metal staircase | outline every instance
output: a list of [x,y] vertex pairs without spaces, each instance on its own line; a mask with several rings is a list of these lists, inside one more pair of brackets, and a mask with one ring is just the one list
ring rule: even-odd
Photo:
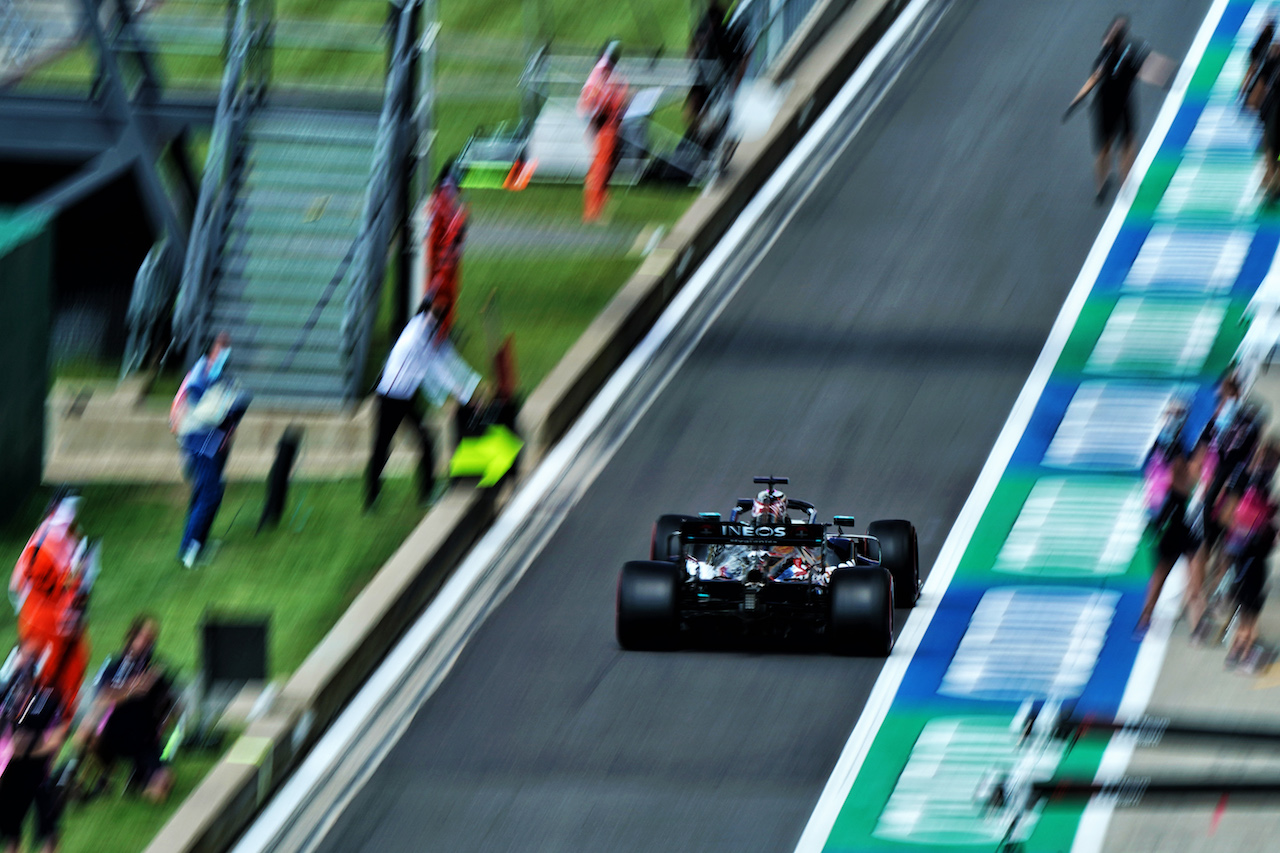
[[0,86],[10,86],[31,71],[75,46],[82,38],[81,13],[80,4],[74,0],[3,0],[0,4]]
[[435,28],[422,37],[416,35],[422,0],[397,2],[390,65],[384,88],[381,113],[281,106],[253,81],[253,64],[269,67],[272,24],[253,16],[253,0],[240,0],[213,136],[174,315],[175,343],[192,362],[215,333],[227,331],[232,341],[231,368],[264,407],[294,410],[339,409],[364,394],[364,373],[391,247],[398,233],[407,235],[407,213],[415,163],[426,156],[419,130],[429,117],[429,103],[413,101],[412,69],[418,54],[429,47]]
[[359,235],[377,132],[377,116],[280,109],[259,109],[249,120],[244,141],[248,154],[240,190],[232,205],[211,303],[211,326],[231,333],[235,374],[260,397],[289,408],[315,408],[340,403],[346,395],[346,366],[342,354],[341,324],[352,277],[350,250]]

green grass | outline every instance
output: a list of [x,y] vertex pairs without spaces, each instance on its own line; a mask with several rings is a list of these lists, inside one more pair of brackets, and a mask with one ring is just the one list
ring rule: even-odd
[[[692,17],[690,0],[647,0],[616,4],[598,3],[586,13],[578,0],[472,0],[466,3],[440,3],[442,33],[521,41],[532,46],[549,37],[560,49],[593,51],[610,39],[620,39],[626,51],[647,55],[683,56],[687,44]],[[157,43],[162,78],[175,87],[217,88],[222,72],[219,35],[221,24],[218,6],[169,0],[152,13],[159,20],[193,19],[201,22],[189,45]],[[304,82],[308,85],[380,86],[383,54],[379,46],[354,44],[350,50],[316,49],[280,49],[273,64],[276,79],[283,85]],[[388,10],[383,0],[277,0],[276,20],[335,22],[341,24],[383,24]],[[30,89],[51,85],[85,87],[91,80],[95,63],[93,48],[81,44],[29,74],[21,86]],[[516,77],[527,57],[511,56]],[[447,99],[447,76],[441,82]]]
[[[84,488],[83,525],[88,535],[103,538],[103,572],[94,591],[90,609],[91,672],[119,645],[127,624],[139,613],[150,613],[160,620],[159,655],[187,682],[197,669],[198,626],[206,611],[270,615],[269,664],[273,677],[281,679],[297,668],[376,571],[421,519],[413,484],[407,479],[389,478],[376,513],[362,516],[359,482],[294,483],[288,512],[280,530],[254,535],[262,498],[262,485],[231,483],[213,533],[224,541],[209,565],[190,572],[175,559],[189,491],[183,486],[92,486]],[[108,795],[85,806],[73,807],[64,821],[63,853],[141,850],[221,756],[213,751],[180,751],[175,766],[175,786],[167,805],[154,806],[137,799]],[[0,552],[16,559],[41,514],[48,494],[40,494],[14,519],[0,528]],[[6,608],[0,611],[0,646],[7,648],[16,640],[13,614]]]
[[[559,185],[532,184],[525,191],[513,192],[498,190],[468,190],[465,196],[476,218],[493,215],[519,222],[559,223],[575,225],[581,222],[583,195],[582,187],[577,182]],[[640,185],[633,187],[613,187],[607,213],[609,224],[613,226],[673,225],[697,196],[697,189],[664,186]]]
[[[522,257],[512,251],[486,251],[482,245],[467,250],[463,261],[458,314],[463,356],[484,373],[488,363],[490,319],[482,314],[488,304],[496,308],[497,330],[501,335],[514,334],[520,385],[526,395],[539,384],[639,265],[640,257],[599,257],[575,251],[544,251]],[[476,189],[465,194],[475,219],[498,216],[505,222],[581,228],[582,188],[572,185],[534,185],[521,192]],[[694,198],[694,191],[652,187],[634,187],[615,190],[608,209],[611,227],[634,228],[651,225],[671,226]]]
[[463,357],[478,368],[488,367],[488,349],[480,309],[494,292],[503,334],[514,334],[520,385],[527,394],[545,377],[586,328],[639,263],[637,259],[574,256],[537,259],[499,259],[469,258],[464,261],[458,312]]
[[493,133],[501,123],[507,122],[514,126],[519,120],[518,99],[512,98],[509,102],[493,101],[462,103],[445,100],[438,105],[437,114],[438,123],[432,152],[433,180],[434,173],[445,159],[454,157],[459,154],[469,138],[482,128],[487,133]]
[[614,38],[621,40],[624,46],[644,46],[650,50],[665,45],[667,55],[683,55],[690,29],[691,9],[689,0],[640,0],[619,3],[595,2],[585,9],[579,0],[521,0],[472,0],[466,3],[440,3],[442,23],[446,31],[472,32],[495,36],[519,37],[529,35],[530,18],[541,21],[541,28],[559,43],[597,47]]
[[[176,559],[189,492],[184,485],[97,485],[84,488],[83,526],[88,535],[103,537],[103,570],[91,602],[90,625],[93,666],[118,647],[128,623],[142,611],[156,616],[163,626],[158,651],[169,664],[189,676],[197,669],[197,629],[205,610],[265,614],[271,617],[269,663],[273,677],[291,673],[334,623],[374,572],[394,551],[422,517],[409,479],[390,479],[376,513],[362,516],[359,481],[297,482],[291,486],[289,511],[279,530],[254,534],[264,495],[262,484],[231,483],[212,535],[223,542],[210,563],[196,571],[185,570]],[[39,519],[48,494],[34,496],[23,512],[0,529],[0,552],[16,559]],[[0,612],[0,646],[7,648],[15,638],[14,615],[6,608]]]
[[153,805],[139,798],[121,796],[117,793],[108,793],[86,805],[72,805],[64,815],[60,853],[113,853],[142,850],[159,831],[187,797],[193,792],[220,757],[220,752],[203,750],[180,752],[174,767],[174,785],[169,800],[161,805]]
[[118,379],[120,374],[119,365],[88,357],[78,356],[74,358],[61,359],[55,363],[49,377],[51,387],[57,379],[64,378],[107,382]]
[[387,4],[378,0],[276,0],[276,14],[278,18],[318,19],[340,21],[350,23],[381,24],[387,19]]

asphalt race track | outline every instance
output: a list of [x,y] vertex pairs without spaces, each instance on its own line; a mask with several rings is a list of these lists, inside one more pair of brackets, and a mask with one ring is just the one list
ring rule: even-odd
[[[931,564],[966,497],[1106,214],[1093,200],[1087,110],[1062,126],[1061,111],[1084,79],[1115,7],[1111,2],[956,1],[854,140],[494,616],[483,626],[405,737],[334,827],[321,848],[328,851],[779,851],[793,848],[878,673],[880,662],[755,649],[624,654],[613,640],[613,603],[617,573],[624,560],[646,557],[651,523],[661,512],[727,511],[733,499],[752,495],[752,474],[790,475],[789,494],[816,502],[826,521],[835,513],[912,519],[919,529],[922,569]],[[1182,58],[1208,6],[1208,0],[1128,2],[1135,33],[1169,56]],[[1148,131],[1163,94],[1144,87],[1139,94],[1142,135]]]

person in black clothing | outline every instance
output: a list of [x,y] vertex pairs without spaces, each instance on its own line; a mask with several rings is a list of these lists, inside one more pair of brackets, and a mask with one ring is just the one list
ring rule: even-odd
[[1119,178],[1123,184],[1136,158],[1136,140],[1133,95],[1133,85],[1149,52],[1145,43],[1131,40],[1128,35],[1128,17],[1118,15],[1109,27],[1090,77],[1069,105],[1067,114],[1092,91],[1096,90],[1094,105],[1094,137],[1098,151],[1095,168],[1098,189],[1097,196],[1099,203],[1104,199],[1110,181],[1112,149],[1116,142],[1120,142]]
[[[1235,567],[1237,581],[1249,558],[1250,548],[1255,547],[1257,530],[1272,518],[1275,510],[1270,498],[1277,466],[1280,462],[1280,446],[1270,440],[1258,444],[1252,456],[1246,463],[1237,465],[1223,486],[1216,502],[1220,546],[1207,588],[1216,590],[1224,572],[1230,567]],[[1214,629],[1203,594],[1200,589],[1200,608],[1191,614],[1195,621],[1192,636],[1193,641],[1206,642]],[[1202,571],[1198,576],[1191,572],[1188,582],[1204,583],[1204,575]],[[1242,648],[1247,651],[1249,647],[1246,643]],[[1263,513],[1261,522],[1258,513]]]
[[1259,101],[1259,118],[1263,126],[1264,175],[1262,181],[1262,189],[1273,197],[1277,188],[1277,159],[1280,155],[1280,43],[1272,42],[1256,74],[1258,84],[1263,89]]
[[9,675],[0,686],[0,732],[12,747],[11,756],[0,772],[0,839],[5,853],[18,853],[26,817],[34,808],[36,822],[35,837],[43,853],[54,853],[58,846],[58,827],[61,809],[60,799],[51,779],[51,764],[64,743],[71,720],[53,687],[40,687],[36,677],[37,657],[33,649],[24,646],[18,650]]
[[1228,373],[1218,385],[1218,404],[1212,417],[1200,437],[1217,455],[1218,460],[1212,477],[1206,485],[1197,522],[1200,530],[1200,546],[1188,567],[1188,578],[1184,597],[1189,618],[1196,636],[1203,635],[1208,628],[1203,622],[1207,602],[1204,593],[1204,584],[1210,561],[1217,554],[1213,574],[1219,575],[1223,567],[1219,548],[1225,529],[1225,517],[1235,503],[1224,496],[1224,488],[1238,476],[1254,453],[1261,432],[1261,414],[1256,405],[1249,403],[1241,404],[1239,383],[1234,374]]
[[102,789],[118,761],[124,759],[133,765],[128,787],[141,791],[145,798],[154,802],[164,801],[171,787],[172,777],[162,760],[162,737],[166,720],[173,705],[172,684],[153,655],[158,632],[158,624],[151,617],[139,617],[130,625],[120,652],[105,663],[97,678],[94,704],[81,729],[89,733],[83,745],[85,751],[96,758],[102,774],[89,796]]
[[721,0],[711,0],[693,33],[688,54],[696,63],[694,84],[690,88],[686,102],[686,119],[694,136],[702,136],[701,120],[704,110],[714,90],[725,83],[737,84],[744,70],[747,51],[745,34],[740,25],[730,22]]
[[1238,668],[1249,674],[1256,673],[1267,660],[1267,651],[1258,644],[1257,620],[1266,599],[1267,562],[1275,544],[1277,532],[1275,521],[1272,517],[1253,534],[1240,555],[1233,595],[1238,611],[1238,620],[1226,661],[1227,668]]
[[1172,477],[1167,495],[1159,513],[1150,525],[1155,537],[1157,558],[1148,587],[1143,608],[1135,629],[1135,636],[1140,639],[1147,632],[1154,609],[1169,573],[1181,556],[1193,557],[1199,547],[1199,541],[1186,519],[1189,500],[1199,479],[1207,444],[1201,439],[1190,452],[1176,443],[1165,451]]
[[1265,81],[1259,73],[1268,54],[1275,36],[1276,22],[1275,18],[1270,18],[1264,25],[1250,50],[1250,61],[1242,81],[1239,96],[1247,108],[1256,111],[1260,109],[1262,97],[1265,93]]
[[[1211,440],[1218,452],[1218,461],[1213,477],[1204,490],[1202,514],[1204,541],[1201,555],[1194,561],[1188,583],[1201,584],[1209,577],[1211,586],[1226,568],[1225,549],[1219,548],[1236,506],[1248,484],[1250,472],[1258,455],[1263,425],[1262,413],[1255,403],[1245,402],[1237,405],[1226,420],[1227,411],[1223,410],[1209,428],[1214,430]],[[1203,612],[1202,601],[1191,615],[1194,626]],[[1219,550],[1211,570],[1206,571],[1215,548]],[[1202,597],[1202,587],[1196,590],[1196,595]]]

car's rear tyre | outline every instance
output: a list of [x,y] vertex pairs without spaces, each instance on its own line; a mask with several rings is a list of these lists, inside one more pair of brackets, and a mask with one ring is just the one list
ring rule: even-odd
[[654,525],[651,542],[650,561],[669,560],[679,556],[679,549],[671,535],[678,533],[683,523],[699,520],[697,516],[675,514],[661,515]]
[[830,607],[826,632],[830,651],[835,654],[880,657],[888,656],[893,648],[893,579],[886,569],[879,567],[841,568],[833,571],[828,586],[829,603]]
[[632,561],[624,565],[618,582],[616,608],[616,636],[622,648],[637,650],[656,650],[673,648],[677,643],[680,631],[679,588],[682,581],[682,572],[670,562]]
[[913,608],[918,600],[920,587],[917,537],[915,527],[907,520],[880,520],[870,523],[867,533],[879,541],[881,550],[881,565],[892,574],[894,585],[894,607],[899,608]]

